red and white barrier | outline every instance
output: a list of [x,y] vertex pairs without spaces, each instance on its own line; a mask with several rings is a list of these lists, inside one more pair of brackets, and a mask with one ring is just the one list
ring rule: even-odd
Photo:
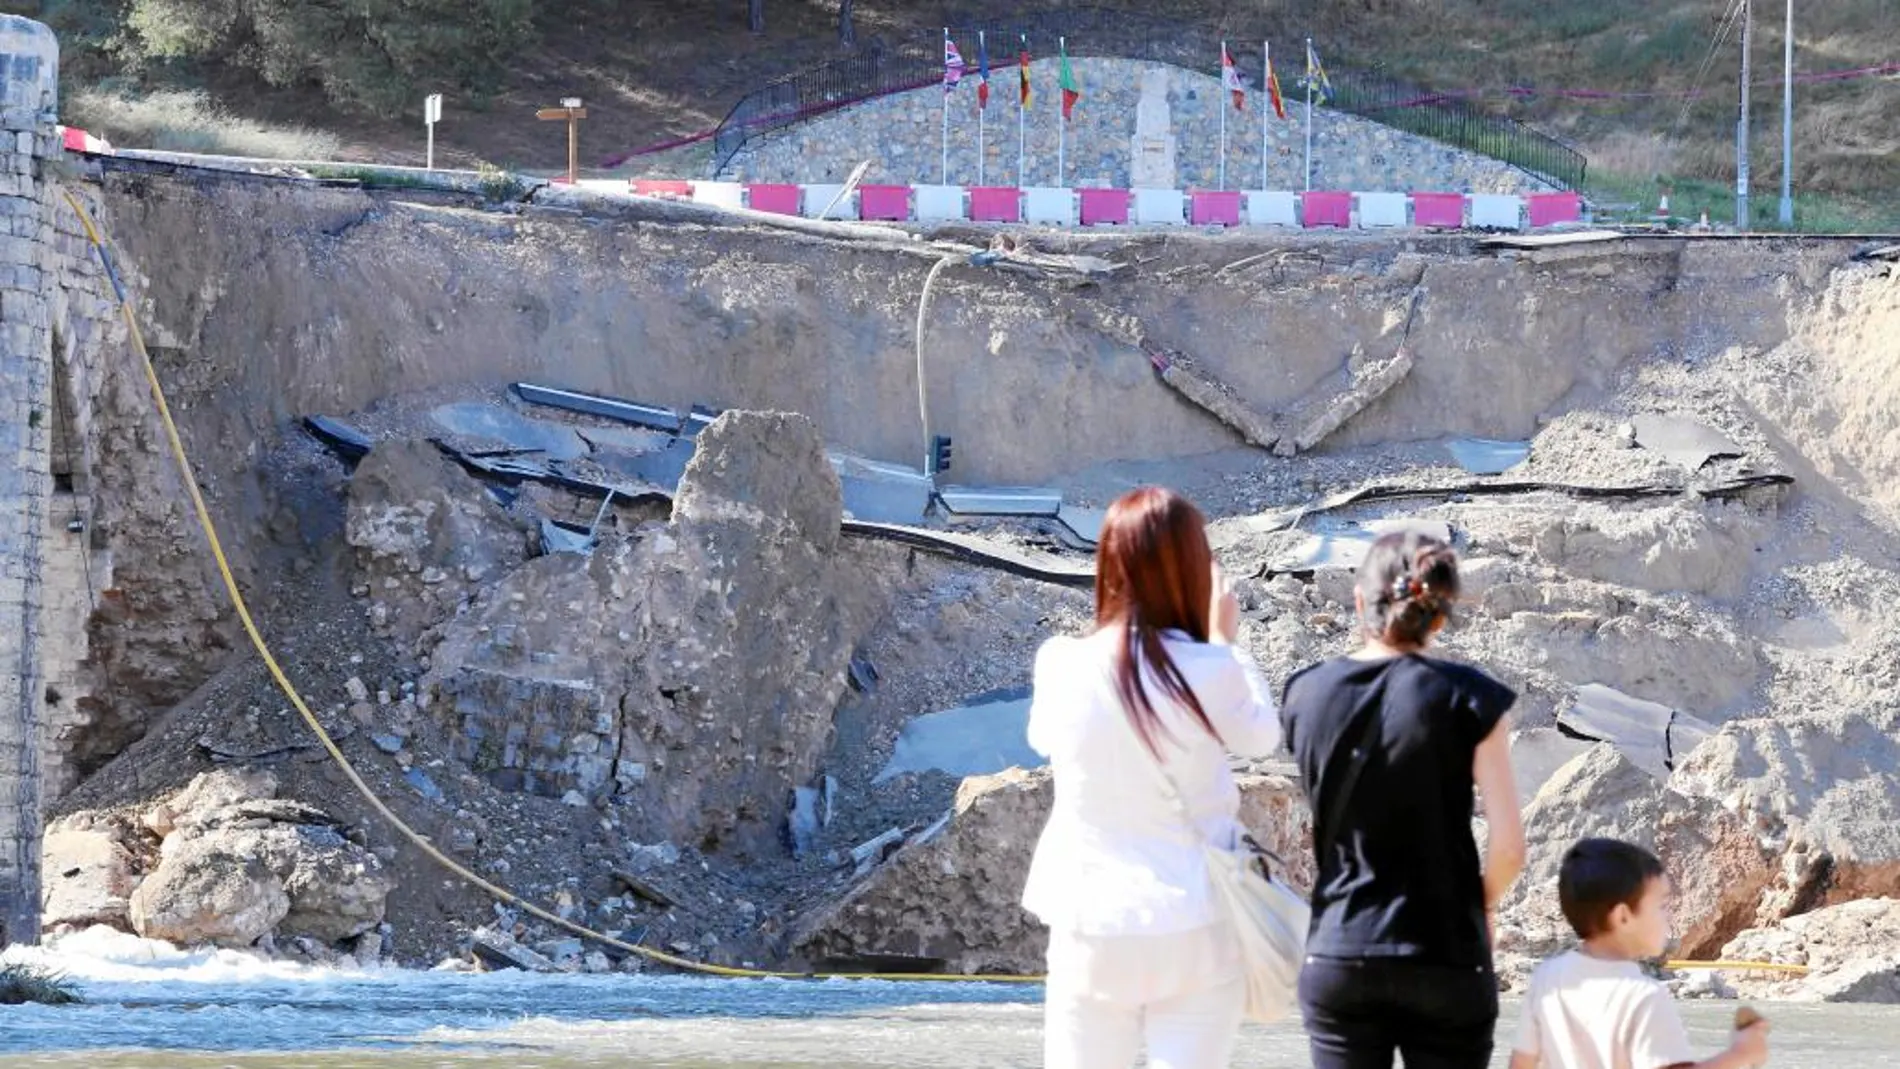
[[914,187],[915,215],[917,221],[926,223],[960,221],[967,219],[964,187],[945,185],[921,185]]
[[1195,191],[1190,194],[1189,220],[1192,224],[1198,226],[1239,226],[1241,222],[1241,193],[1237,191]]
[[977,222],[1016,223],[1022,220],[1022,191],[1016,187],[972,187],[969,192],[970,198],[970,218]]
[[81,129],[61,125],[57,128],[62,140],[62,145],[65,151],[98,154],[112,154],[114,150],[108,141],[102,138],[95,137]]
[[1121,189],[1087,188],[1079,191],[1081,204],[1081,222],[1083,226],[1106,225],[1128,225],[1131,218],[1132,195],[1130,191]]

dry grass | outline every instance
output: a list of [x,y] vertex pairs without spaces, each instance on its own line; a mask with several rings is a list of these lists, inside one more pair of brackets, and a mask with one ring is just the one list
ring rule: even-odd
[[137,97],[87,89],[73,94],[63,111],[67,122],[109,139],[116,147],[133,147],[172,151],[281,159],[319,160],[336,158],[340,142],[334,134],[299,126],[274,126],[232,114],[214,103],[206,93],[195,91],[159,91]]

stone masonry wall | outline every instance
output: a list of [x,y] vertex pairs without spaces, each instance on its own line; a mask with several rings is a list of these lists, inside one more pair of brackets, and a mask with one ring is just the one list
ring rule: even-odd
[[46,218],[46,161],[60,152],[54,127],[57,93],[57,43],[46,26],[15,16],[0,16],[0,177],[0,944],[38,940],[40,827],[39,743],[42,698],[39,660],[42,540],[50,487],[52,343],[43,272],[51,236]]
[[[1032,62],[1032,100],[1024,119],[1027,169],[1019,174],[1017,70],[993,70],[980,184],[975,79],[971,77],[949,95],[949,184],[1219,189],[1221,108],[1225,110],[1227,132],[1226,189],[1303,189],[1304,103],[1288,95],[1286,119],[1262,118],[1266,97],[1249,91],[1245,111],[1235,111],[1217,78],[1166,65],[1114,59],[1071,59],[1082,94],[1067,131],[1064,174],[1057,175],[1060,116],[1056,61]],[[736,155],[720,177],[763,182],[841,182],[860,161],[872,160],[865,182],[933,185],[943,180],[943,90],[934,86],[869,101],[760,138]],[[1364,192],[1459,191],[1470,193],[1523,193],[1547,187],[1506,163],[1320,106],[1314,111],[1313,188]]]

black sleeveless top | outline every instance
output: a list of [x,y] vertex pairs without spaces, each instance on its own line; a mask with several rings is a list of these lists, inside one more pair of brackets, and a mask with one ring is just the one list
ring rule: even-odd
[[1315,828],[1317,870],[1308,954],[1334,958],[1403,958],[1446,965],[1488,966],[1492,960],[1486,935],[1480,861],[1471,826],[1476,793],[1471,773],[1475,751],[1515,701],[1515,692],[1475,667],[1414,654],[1379,660],[1332,659],[1310,667],[1289,679],[1280,708],[1286,740],[1300,768],[1306,796],[1319,824],[1330,810],[1358,738],[1370,739],[1371,751],[1335,829]]

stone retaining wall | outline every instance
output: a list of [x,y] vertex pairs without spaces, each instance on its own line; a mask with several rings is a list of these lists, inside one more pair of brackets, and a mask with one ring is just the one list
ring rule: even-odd
[[[949,184],[1219,189],[1220,185],[1220,117],[1224,108],[1227,126],[1226,189],[1304,189],[1304,103],[1287,99],[1288,119],[1262,118],[1265,97],[1249,92],[1245,111],[1235,111],[1217,78],[1162,64],[1110,59],[1073,59],[1083,95],[1067,131],[1063,174],[1057,174],[1060,116],[1055,61],[1033,62],[1031,108],[1022,116],[1026,169],[1020,169],[1016,69],[993,71],[981,173],[978,167],[978,122],[974,77],[949,94]],[[872,160],[867,183],[934,184],[943,180],[944,91],[935,86],[872,100],[760,138],[736,155],[720,177],[763,182],[841,182],[859,161]],[[1366,192],[1453,191],[1472,193],[1525,193],[1550,188],[1509,164],[1319,106],[1313,122],[1313,188]]]
[[46,26],[15,16],[0,16],[0,165],[0,944],[37,941],[39,908],[40,800],[38,769],[42,693],[39,661],[42,539],[50,487],[51,334],[43,281],[50,235],[45,217],[45,161],[61,152],[53,126],[57,95],[57,44]]

